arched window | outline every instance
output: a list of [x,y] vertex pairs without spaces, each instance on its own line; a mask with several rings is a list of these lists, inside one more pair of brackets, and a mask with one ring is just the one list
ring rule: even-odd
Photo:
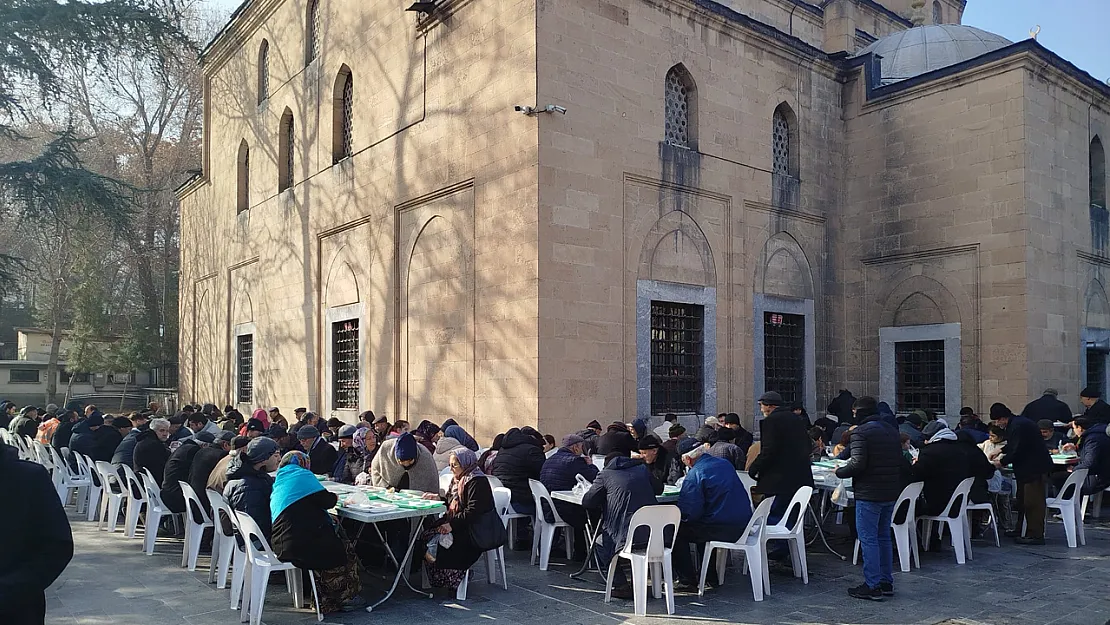
[[1089,186],[1090,216],[1092,239],[1092,248],[1098,252],[1105,252],[1110,228],[1110,218],[1108,218],[1106,191],[1106,157],[1104,148],[1100,138],[1096,135],[1090,143],[1089,158]]
[[798,152],[798,137],[796,116],[787,103],[782,103],[774,110],[772,122],[772,158],[773,204],[778,205],[796,205],[799,173]]
[[281,192],[290,189],[293,185],[295,160],[294,159],[294,140],[295,134],[294,119],[290,110],[286,108],[281,118],[279,138],[278,165],[278,191]]
[[250,177],[249,168],[250,164],[249,149],[247,142],[243,139],[240,144],[237,157],[237,213],[241,213],[249,208],[249,193]]
[[352,125],[353,109],[353,79],[351,70],[344,64],[338,73],[333,90],[332,116],[333,122],[333,133],[332,142],[333,163],[336,163],[352,155],[353,149]]
[[258,84],[257,86],[258,100],[259,105],[269,97],[269,46],[268,41],[264,39],[260,46],[258,56]]
[[680,64],[671,68],[666,75],[665,90],[665,143],[679,147],[694,149],[696,145],[697,120],[696,111],[696,88],[692,78],[684,66]]
[[320,53],[320,40],[319,42],[320,27],[319,0],[310,0],[308,6],[306,18],[305,43],[305,62],[306,66],[318,58]]
[[938,0],[934,0],[932,6],[932,10],[933,24],[943,24],[943,13],[941,4]]

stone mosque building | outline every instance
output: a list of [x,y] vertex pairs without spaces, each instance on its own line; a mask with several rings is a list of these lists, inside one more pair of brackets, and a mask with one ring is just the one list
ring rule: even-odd
[[768,388],[818,413],[840,387],[885,399],[899,412],[925,407],[947,414],[1001,400],[1017,407],[1052,386],[1075,408],[1080,387],[1105,383],[1110,340],[1106,143],[1110,138],[1110,87],[1030,39],[1016,43],[961,23],[964,0],[431,0],[413,3],[348,0],[247,0],[204,52],[204,170],[182,188],[181,398],[250,407],[301,405],[352,421],[364,409],[411,422],[454,418],[483,441],[513,424],[561,434],[596,420],[734,411],[754,420],[756,397]]

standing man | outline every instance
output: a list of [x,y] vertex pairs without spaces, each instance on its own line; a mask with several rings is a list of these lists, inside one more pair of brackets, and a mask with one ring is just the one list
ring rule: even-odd
[[1069,406],[1058,399],[1058,391],[1053,388],[1046,388],[1041,397],[1028,403],[1021,412],[1021,416],[1035,422],[1045,419],[1055,422],[1057,421],[1067,423],[1071,421],[1072,414]]
[[[1019,517],[1015,527],[1020,529],[1005,532],[1009,536],[1013,536],[1018,544],[1039,545],[1045,544],[1044,538],[1046,510],[1045,486],[1047,477],[1052,469],[1052,460],[1037,425],[1025,416],[1015,416],[1003,403],[994,403],[990,409],[990,419],[1006,431],[1006,444],[1000,454],[992,460],[996,467],[1012,465],[1018,487],[1017,498]],[[1026,523],[1026,536],[1019,536],[1023,516]]]
[[[772,391],[763,394],[759,399],[760,408],[765,417],[760,421],[761,441],[759,453],[748,469],[749,475],[758,482],[754,492],[777,496],[769,512],[768,522],[773,524],[778,522],[786,511],[793,496],[800,487],[814,485],[810,460],[812,442],[805,425],[790,409],[784,406],[780,394]],[[777,559],[785,556],[787,552],[781,541],[776,541],[778,549],[770,557]]]
[[[1110,405],[1101,399],[1101,392],[1095,387],[1089,386],[1082,391],[1080,397],[1081,403],[1086,409],[1083,415],[1093,423],[1110,424]],[[1066,423],[1071,421],[1070,414],[1068,418],[1058,419]]]
[[909,467],[902,453],[899,431],[879,416],[875,399],[865,395],[854,402],[855,419],[862,422],[850,435],[850,458],[847,464],[835,470],[838,478],[852,478],[856,510],[856,528],[864,559],[864,583],[848,589],[848,594],[855,598],[879,601],[885,596],[893,596],[893,559],[891,539],[891,522],[895,503],[902,489],[903,476]]

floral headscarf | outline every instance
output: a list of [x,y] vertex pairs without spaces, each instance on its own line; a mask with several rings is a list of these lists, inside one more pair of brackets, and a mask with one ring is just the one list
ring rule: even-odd
[[452,510],[457,513],[462,507],[461,497],[465,486],[470,479],[476,477],[481,477],[485,475],[478,466],[478,456],[471,450],[463,446],[452,451],[450,455],[454,457],[462,470],[461,474],[453,478],[450,489],[451,493],[451,500],[450,505]]
[[365,453],[369,451],[366,444],[367,436],[370,432],[370,428],[366,427],[359,427],[354,433],[352,441],[352,447],[360,452]]
[[280,461],[279,468],[284,467],[290,464],[294,464],[303,468],[311,471],[311,465],[309,456],[305,453],[300,451],[290,451],[285,454]]

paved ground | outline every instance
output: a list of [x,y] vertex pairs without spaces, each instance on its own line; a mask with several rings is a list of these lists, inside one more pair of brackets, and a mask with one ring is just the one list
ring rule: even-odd
[[[978,540],[974,545],[974,561],[958,567],[951,552],[923,555],[924,567],[907,574],[896,572],[897,597],[876,604],[847,598],[845,588],[859,582],[860,570],[811,546],[808,585],[787,575],[772,575],[772,595],[761,603],[753,603],[747,578],[733,571],[723,588],[708,592],[705,597],[678,595],[675,615],[667,619],[664,601],[649,598],[648,617],[634,617],[631,602],[603,603],[603,589],[596,574],[581,582],[568,579],[569,565],[554,558],[548,573],[529,566],[524,552],[510,553],[508,560],[509,591],[485,583],[484,566],[479,566],[467,600],[461,603],[442,591],[431,600],[403,591],[370,615],[364,612],[326,618],[328,624],[490,623],[599,624],[630,623],[811,625],[816,624],[937,625],[1103,625],[1110,617],[1110,524],[1088,524],[1086,547],[1068,550],[1059,522],[1049,526],[1049,544],[1044,547],[1020,547],[1004,542],[1001,550]],[[140,539],[126,540],[121,533],[98,532],[92,523],[73,521],[77,554],[67,570],[48,592],[50,625],[231,625],[238,622],[238,613],[230,610],[228,592],[206,584],[208,557],[204,556],[196,574],[179,569],[181,542],[160,538],[154,556],[141,554]],[[268,625],[314,623],[314,613],[292,609],[283,585],[271,585],[263,619]],[[372,579],[363,592],[370,601],[382,595],[382,582]]]

